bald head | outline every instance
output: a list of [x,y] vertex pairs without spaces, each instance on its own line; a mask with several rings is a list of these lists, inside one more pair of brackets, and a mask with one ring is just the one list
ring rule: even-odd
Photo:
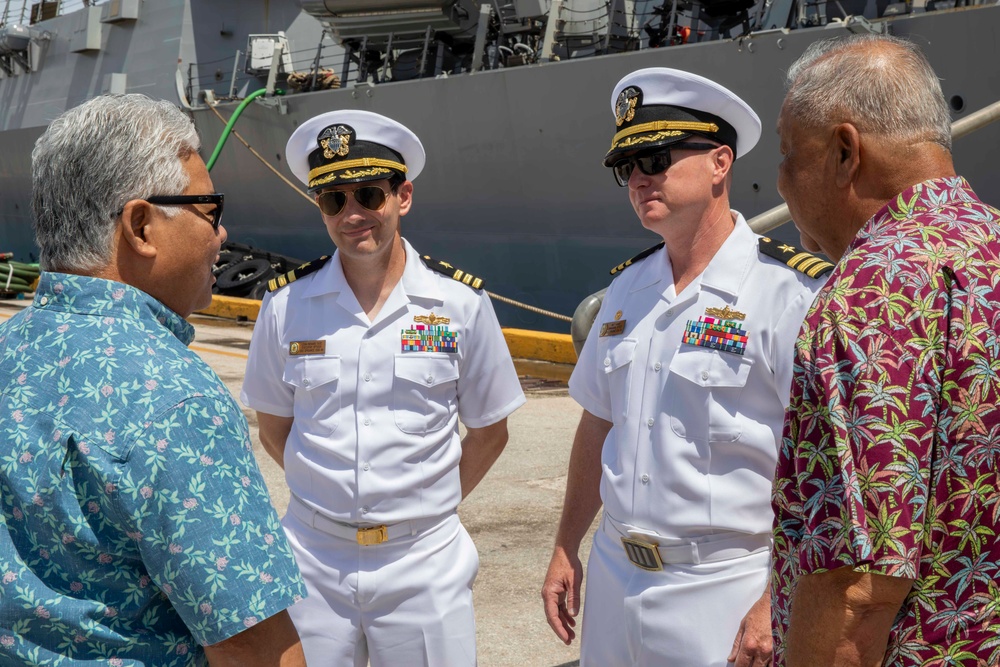
[[860,131],[876,137],[886,146],[904,147],[927,142],[937,144],[948,152],[952,148],[949,111],[936,75],[919,49],[912,42],[885,35],[860,34],[816,42],[792,65],[787,74],[785,108],[790,116],[809,126],[821,127],[849,122]]

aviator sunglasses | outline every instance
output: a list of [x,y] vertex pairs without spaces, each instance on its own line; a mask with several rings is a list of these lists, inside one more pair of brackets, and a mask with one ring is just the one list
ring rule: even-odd
[[337,190],[328,190],[320,193],[317,198],[317,203],[322,213],[328,216],[336,216],[345,208],[349,194],[353,194],[354,199],[364,208],[371,211],[378,211],[384,206],[389,194],[379,186],[362,186],[351,191]]
[[698,142],[682,142],[673,144],[662,150],[655,152],[636,155],[618,161],[613,164],[612,169],[617,184],[622,187],[626,187],[633,171],[637,166],[644,175],[653,176],[665,172],[672,164],[671,150],[676,149],[701,150],[708,150],[718,148],[718,145]]

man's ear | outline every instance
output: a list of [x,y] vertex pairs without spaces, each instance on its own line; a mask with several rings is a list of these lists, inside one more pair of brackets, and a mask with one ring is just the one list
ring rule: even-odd
[[121,216],[121,224],[122,234],[126,245],[134,252],[142,257],[151,258],[156,256],[157,250],[150,238],[150,227],[154,218],[152,205],[142,200],[129,200],[123,209]]
[[714,153],[713,162],[714,171],[713,176],[713,185],[718,185],[724,182],[729,173],[731,172],[735,159],[733,151],[729,146],[724,145],[717,148]]
[[411,207],[412,203],[412,199],[413,187],[411,181],[404,181],[397,190],[397,194],[400,200],[399,216],[402,216],[407,214]]
[[833,131],[832,148],[836,155],[836,186],[841,187],[846,187],[856,180],[860,170],[861,138],[860,133],[855,126],[849,123],[843,123],[836,126]]

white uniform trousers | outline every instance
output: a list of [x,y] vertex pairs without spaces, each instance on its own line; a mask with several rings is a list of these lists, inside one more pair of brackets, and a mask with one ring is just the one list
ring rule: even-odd
[[662,571],[645,571],[629,561],[619,538],[606,519],[602,519],[602,528],[596,532],[588,563],[581,643],[581,667],[725,667],[741,620],[764,591],[769,577],[770,549],[732,559],[698,564],[664,564]]
[[454,512],[433,526],[371,546],[360,546],[355,539],[332,535],[311,526],[289,511],[282,522],[307,586],[308,597],[288,609],[298,631],[309,667],[365,667],[370,659],[372,667],[471,667],[476,665],[475,622],[472,603],[472,586],[479,567],[478,551]]

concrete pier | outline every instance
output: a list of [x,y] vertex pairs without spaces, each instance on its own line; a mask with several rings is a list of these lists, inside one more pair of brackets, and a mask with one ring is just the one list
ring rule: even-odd
[[[570,648],[563,645],[550,630],[544,618],[540,594],[562,505],[570,447],[581,409],[567,394],[564,380],[541,379],[524,375],[521,380],[529,401],[509,418],[510,441],[499,461],[476,490],[460,505],[459,512],[480,553],[480,569],[474,592],[476,609],[479,662],[480,667],[568,667],[579,664],[578,639]],[[239,393],[253,324],[199,316],[190,318],[198,333],[191,347],[217,372],[237,398]],[[255,415],[249,410],[243,409],[250,424],[256,455],[277,509],[283,515],[288,502],[288,490],[281,470],[267,455],[258,441]],[[30,301],[0,301],[0,322],[6,321]],[[533,366],[518,364],[520,373]]]

